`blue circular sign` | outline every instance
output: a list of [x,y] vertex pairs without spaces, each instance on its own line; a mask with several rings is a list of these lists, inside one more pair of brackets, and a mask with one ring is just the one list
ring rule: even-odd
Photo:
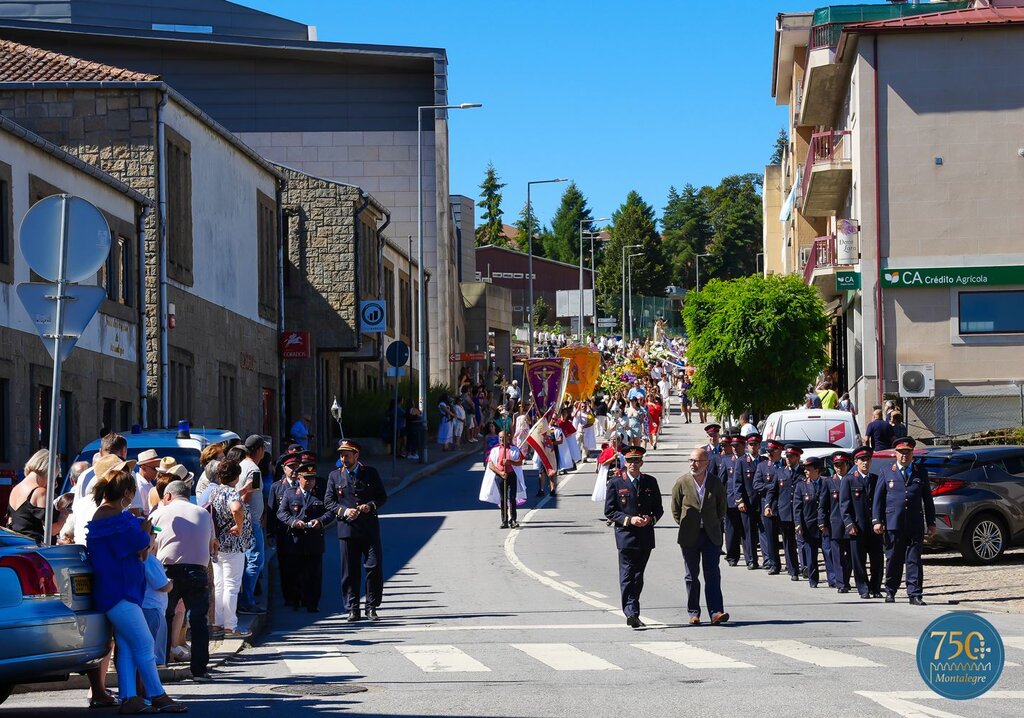
[[953,611],[931,622],[920,637],[917,649],[917,664],[922,679],[934,692],[948,699],[964,700],[978,697],[994,686],[1002,673],[1005,661],[1005,649],[999,634],[992,624],[974,613]]

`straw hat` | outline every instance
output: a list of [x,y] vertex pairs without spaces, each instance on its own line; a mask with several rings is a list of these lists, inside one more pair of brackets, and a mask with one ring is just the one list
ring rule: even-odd
[[102,479],[109,473],[113,471],[131,471],[136,464],[136,460],[124,460],[115,454],[109,454],[98,459],[94,466],[94,471],[96,479]]

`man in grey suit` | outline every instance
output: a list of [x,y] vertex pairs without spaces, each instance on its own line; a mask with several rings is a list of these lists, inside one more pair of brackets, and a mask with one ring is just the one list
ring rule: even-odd
[[725,612],[721,586],[720,557],[723,540],[723,527],[727,509],[726,490],[718,476],[708,470],[709,458],[706,450],[702,447],[693,450],[689,458],[690,472],[680,477],[672,490],[672,515],[679,527],[677,542],[681,547],[685,568],[685,582],[687,590],[687,607],[690,625],[700,624],[700,572],[703,565],[705,585],[705,597],[713,625],[728,622],[729,614]]

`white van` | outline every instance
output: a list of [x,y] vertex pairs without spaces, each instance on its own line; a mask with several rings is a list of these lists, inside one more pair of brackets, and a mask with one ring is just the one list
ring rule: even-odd
[[763,440],[775,439],[788,443],[792,443],[802,448],[804,457],[822,457],[829,456],[838,449],[851,451],[859,445],[860,433],[855,416],[849,412],[839,410],[811,409],[793,409],[772,413],[765,421],[762,432]]

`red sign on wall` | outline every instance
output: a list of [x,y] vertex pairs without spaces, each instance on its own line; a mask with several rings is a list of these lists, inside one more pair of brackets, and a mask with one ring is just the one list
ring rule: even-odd
[[310,335],[308,331],[286,331],[281,333],[279,344],[281,358],[286,359],[305,359],[310,358],[311,354],[310,345]]
[[846,437],[846,428],[845,423],[839,423],[841,424],[828,428],[828,439],[829,443],[836,444]]

